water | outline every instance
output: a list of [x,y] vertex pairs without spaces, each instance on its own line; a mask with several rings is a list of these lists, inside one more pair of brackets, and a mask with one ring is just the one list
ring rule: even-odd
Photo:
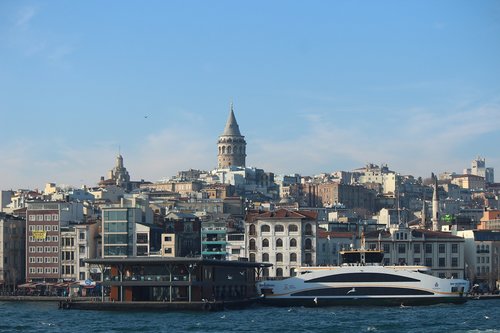
[[319,308],[279,308],[256,306],[243,310],[232,310],[217,312],[129,312],[124,313],[75,310],[59,310],[56,303],[0,302],[0,332],[138,332],[142,333],[153,332],[327,332],[438,332],[500,332],[500,300],[488,300],[484,301],[471,301],[461,305],[452,304],[414,307],[341,307]]

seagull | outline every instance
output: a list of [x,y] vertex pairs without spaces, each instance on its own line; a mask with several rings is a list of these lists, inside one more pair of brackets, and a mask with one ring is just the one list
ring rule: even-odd
[[403,303],[401,303],[400,306],[402,308],[406,308],[406,305],[405,307]]
[[490,317],[485,315],[484,317],[485,319],[489,319]]
[[346,293],[348,294],[356,292],[356,290],[353,286],[353,288]]
[[231,275],[227,275],[227,279],[230,280],[234,279],[233,278]]
[[239,272],[241,276],[242,274],[242,277],[245,273],[245,271],[240,271],[241,272]]
[[288,312],[291,312],[293,310],[290,308],[289,307]]
[[223,315],[219,318],[224,319],[227,317],[224,315]]
[[316,305],[318,304],[318,299],[316,296],[313,300]]
[[144,115],[144,118],[148,118],[148,115]]

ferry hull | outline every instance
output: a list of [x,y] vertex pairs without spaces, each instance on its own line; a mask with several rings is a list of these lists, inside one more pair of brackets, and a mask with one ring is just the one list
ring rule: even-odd
[[316,307],[341,306],[415,306],[439,304],[445,303],[462,304],[466,302],[467,298],[464,296],[451,297],[407,297],[383,298],[292,298],[264,297],[259,300],[263,304],[274,306],[288,307],[293,306]]

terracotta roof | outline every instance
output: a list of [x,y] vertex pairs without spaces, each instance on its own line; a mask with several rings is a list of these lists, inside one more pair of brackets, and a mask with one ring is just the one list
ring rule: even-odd
[[326,238],[329,236],[332,238],[351,238],[355,235],[354,234],[353,232],[341,232],[329,231],[319,230],[318,233],[319,238]]
[[257,219],[281,219],[285,218],[308,219],[317,219],[317,212],[311,211],[292,211],[285,209],[281,209],[274,211],[267,211],[262,213],[254,212],[247,212],[246,222],[252,222]]

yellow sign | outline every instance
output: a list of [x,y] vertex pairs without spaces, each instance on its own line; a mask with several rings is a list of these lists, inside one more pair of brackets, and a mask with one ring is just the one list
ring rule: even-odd
[[45,239],[46,237],[46,231],[32,231],[32,235],[34,239]]

